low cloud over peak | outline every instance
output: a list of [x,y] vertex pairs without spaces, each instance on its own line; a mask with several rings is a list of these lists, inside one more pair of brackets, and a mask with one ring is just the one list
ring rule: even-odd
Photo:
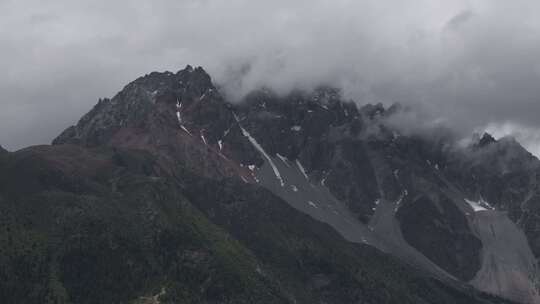
[[145,73],[155,70],[177,70],[187,64],[202,65],[231,98],[237,99],[256,87],[266,86],[282,92],[295,88],[309,88],[322,84],[338,86],[350,97],[362,104],[370,102],[399,103],[420,107],[445,120],[460,132],[471,132],[476,129],[511,124],[518,130],[539,130],[540,124],[536,117],[540,110],[540,20],[540,3],[533,0],[500,1],[476,0],[439,1],[421,0],[413,3],[395,0],[383,1],[320,0],[310,1],[187,0],[181,1],[93,1],[86,4],[70,1],[45,2],[36,0],[21,2],[8,0],[0,2],[0,88],[2,93],[0,97],[0,143],[11,150],[30,144],[46,143],[66,126],[74,122],[101,97],[112,95],[126,83]]

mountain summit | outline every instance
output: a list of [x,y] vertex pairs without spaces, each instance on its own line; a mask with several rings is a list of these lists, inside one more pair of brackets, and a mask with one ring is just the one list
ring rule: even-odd
[[189,66],[178,72],[151,73],[130,83],[111,99],[103,99],[74,126],[68,128],[48,146],[33,147],[12,153],[0,153],[0,205],[2,230],[1,275],[6,279],[0,290],[7,302],[50,303],[452,303],[540,303],[537,288],[537,260],[540,254],[540,190],[537,183],[540,162],[513,140],[482,137],[479,143],[464,148],[455,145],[450,135],[430,136],[406,133],[387,121],[404,110],[401,106],[366,105],[362,107],[343,99],[338,90],[323,86],[309,92],[293,91],[283,97],[263,88],[248,94],[241,103],[229,103],[203,69]]

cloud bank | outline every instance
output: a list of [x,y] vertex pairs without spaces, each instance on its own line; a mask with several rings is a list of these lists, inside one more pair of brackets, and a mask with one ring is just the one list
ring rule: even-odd
[[[398,102],[423,108],[464,134],[480,128],[500,129],[509,124],[514,126],[513,134],[534,133],[540,128],[540,122],[536,117],[540,111],[540,3],[533,0],[468,0],[444,1],[422,0],[413,1],[395,0],[276,0],[272,1],[234,0],[81,1],[0,0],[0,143],[12,150],[31,144],[47,143],[66,126],[73,123],[101,97],[111,96],[128,82],[141,75],[154,70],[177,70],[188,64],[204,66],[231,98],[239,98],[253,88],[264,85],[283,92],[293,88],[308,88],[323,83],[341,87],[347,96],[360,103],[381,102],[388,104]],[[538,146],[538,138],[534,136],[517,136],[526,147]]]

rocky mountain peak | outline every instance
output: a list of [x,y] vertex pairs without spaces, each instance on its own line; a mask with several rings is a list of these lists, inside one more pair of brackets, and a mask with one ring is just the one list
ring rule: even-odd
[[385,109],[382,103],[378,103],[376,104],[368,104],[361,107],[360,111],[363,115],[372,119],[376,117],[381,116],[385,113]]
[[125,86],[122,90],[111,99],[100,99],[95,107],[80,120],[77,125],[69,128],[52,142],[56,144],[65,143],[83,143],[89,145],[104,144],[119,130],[123,128],[148,129],[148,128],[173,127],[178,125],[176,114],[177,107],[185,107],[182,111],[203,100],[219,101],[223,103],[222,98],[215,88],[209,75],[200,67],[194,68],[188,66],[176,73],[168,72],[153,72],[139,78]]
[[182,97],[185,99],[196,96],[200,96],[206,92],[215,89],[210,76],[202,67],[194,68],[188,65],[187,67],[174,73],[168,71],[164,72],[153,72],[137,79],[126,86],[119,94],[121,94],[125,91],[138,90],[145,90],[153,96],[169,93],[176,94],[178,98]]
[[492,135],[486,132],[485,132],[479,140],[477,144],[477,146],[481,148],[491,144],[498,142],[492,136]]
[[[506,296],[510,283],[498,285],[504,278],[530,277],[535,273],[530,267],[534,258],[523,234],[516,226],[519,221],[528,223],[530,211],[524,210],[519,202],[535,200],[540,194],[529,188],[535,181],[534,160],[529,160],[515,145],[504,140],[495,141],[489,134],[484,134],[472,148],[459,150],[449,148],[452,140],[444,136],[402,135],[398,126],[386,126],[385,119],[407,109],[398,104],[386,108],[381,104],[358,106],[354,102],[345,100],[338,90],[330,87],[320,87],[310,91],[295,90],[287,94],[279,94],[263,88],[249,94],[239,103],[229,103],[203,69],[189,66],[178,72],[150,73],[132,82],[111,99],[103,99],[74,126],[69,128],[55,140],[55,144],[67,143],[144,150],[159,159],[159,164],[174,175],[178,166],[198,176],[222,182],[232,179],[248,185],[263,188],[284,201],[295,209],[329,225],[351,242],[369,244],[387,252],[394,252],[401,258],[443,280],[475,281],[476,287]],[[512,233],[500,235],[499,242],[516,239],[517,254],[502,252],[499,260],[492,263],[485,260],[493,253],[481,250],[493,242],[490,235],[480,230],[486,224]],[[537,297],[528,279],[519,285],[511,287],[531,295],[510,295],[515,298]],[[508,272],[497,264],[509,260],[514,261],[520,271]],[[511,210],[503,225],[497,222],[499,210]],[[488,216],[479,221],[474,213],[481,208],[489,210]],[[525,230],[530,240],[538,237],[535,226]],[[532,252],[540,255],[540,244]],[[526,257],[526,264],[518,260],[519,256]],[[486,278],[480,277],[486,273],[491,275]]]

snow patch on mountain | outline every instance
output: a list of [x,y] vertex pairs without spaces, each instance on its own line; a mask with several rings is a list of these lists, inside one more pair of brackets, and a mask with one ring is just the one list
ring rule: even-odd
[[465,200],[473,210],[475,212],[483,211],[487,210],[487,209],[483,207],[477,202],[467,199],[465,199]]
[[282,187],[285,185],[285,184],[281,175],[277,167],[270,156],[269,156],[263,148],[256,140],[256,139],[251,136],[251,134],[242,127],[238,118],[235,114],[234,116],[240,128],[242,133],[250,142],[267,160],[272,168],[274,173],[276,177],[279,181]]
[[289,167],[291,166],[288,163],[288,159],[280,154],[278,153],[275,155],[280,159],[281,159],[282,162]]
[[305,169],[302,165],[298,159],[297,158],[296,163],[299,169],[302,173],[306,179],[307,180],[309,180],[308,176]]
[[404,198],[408,195],[408,191],[406,190],[404,190],[401,194],[397,201],[395,203],[394,213],[396,213],[398,211],[401,204]]
[[316,208],[318,208],[318,206],[312,201],[308,201],[308,204],[313,207]]
[[191,136],[192,136],[191,132],[183,125],[180,126],[182,130],[183,130],[188,134]]
[[477,212],[489,210],[495,210],[495,208],[493,207],[486,201],[481,197],[480,200],[476,201],[470,200],[465,198],[464,200],[466,201],[473,210],[475,212]]

